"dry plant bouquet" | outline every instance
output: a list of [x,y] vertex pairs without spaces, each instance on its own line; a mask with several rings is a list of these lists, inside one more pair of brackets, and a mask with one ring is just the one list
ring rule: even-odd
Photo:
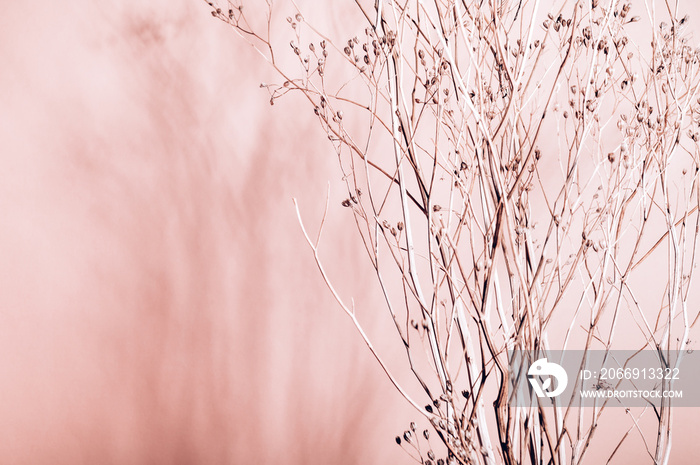
[[[545,2],[541,0],[354,0],[357,35],[339,39],[304,19],[304,13],[295,3],[236,2],[208,4],[213,14],[258,50],[280,76],[279,84],[265,84],[271,103],[288,92],[299,92],[318,119],[338,157],[347,193],[342,205],[352,217],[374,270],[396,332],[405,352],[406,365],[419,389],[402,385],[363,328],[357,308],[338,294],[320,256],[322,220],[317,235],[302,226],[324,280],[399,393],[413,406],[430,430],[417,430],[415,423],[395,439],[417,462],[427,464],[582,464],[606,411],[606,404],[517,407],[509,401],[509,352],[515,350],[612,349],[618,344],[657,351],[686,351],[699,314],[690,304],[699,225],[700,50],[690,45],[689,20],[672,1],[626,3],[616,0]],[[672,442],[672,401],[664,400],[659,407],[626,409],[608,458],[612,459],[625,442],[636,436],[654,463],[668,463]],[[273,27],[276,14],[288,15],[285,28]],[[642,417],[655,419],[653,430],[640,426]]]

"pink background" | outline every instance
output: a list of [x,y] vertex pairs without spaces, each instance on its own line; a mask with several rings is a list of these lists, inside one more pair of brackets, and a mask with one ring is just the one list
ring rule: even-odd
[[[350,217],[338,206],[344,197],[336,158],[308,107],[292,96],[271,107],[258,83],[274,77],[258,56],[210,14],[203,1],[69,1],[4,2],[0,19],[0,213],[0,462],[10,464],[149,463],[412,463],[393,441],[416,416],[399,398],[323,285],[297,223],[291,198],[298,197],[305,221],[313,230],[321,217],[327,181],[331,181],[331,206],[324,259],[344,298],[354,297],[371,334],[378,334],[388,322]],[[678,411],[672,463],[696,463],[698,421],[697,410]],[[397,369],[404,368],[395,352],[398,339],[378,343]],[[328,29],[339,25],[338,17],[321,8],[313,13],[326,18]],[[628,450],[619,463],[646,456],[639,451]]]

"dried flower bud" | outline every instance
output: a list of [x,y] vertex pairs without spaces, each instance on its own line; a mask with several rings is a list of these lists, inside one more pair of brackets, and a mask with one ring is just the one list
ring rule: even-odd
[[343,200],[341,204],[342,204],[343,207],[350,207],[351,205],[351,201],[348,199],[344,199],[346,200]]
[[401,439],[400,436],[396,436],[395,440],[398,445],[402,444],[401,443]]

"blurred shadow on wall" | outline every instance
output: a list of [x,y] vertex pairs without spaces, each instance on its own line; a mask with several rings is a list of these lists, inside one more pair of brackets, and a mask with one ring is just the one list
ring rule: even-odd
[[[75,0],[57,6],[43,1],[30,16],[21,6],[7,6],[2,23],[0,54],[9,65],[0,74],[2,161],[0,206],[6,223],[0,234],[0,287],[0,364],[7,382],[0,385],[0,460],[4,463],[310,463],[377,463],[406,456],[391,446],[391,431],[401,419],[401,405],[323,285],[297,226],[290,197],[297,195],[303,205],[322,206],[326,185],[308,180],[339,177],[325,147],[307,143],[319,131],[309,119],[300,128],[296,107],[285,107],[290,124],[260,108],[265,96],[256,89],[259,59],[231,39],[231,32],[212,22],[206,10],[183,2],[91,4]],[[357,293],[364,281],[352,230],[344,231],[332,215],[328,233],[340,241],[335,257],[329,248],[330,272],[359,275],[345,291]]]

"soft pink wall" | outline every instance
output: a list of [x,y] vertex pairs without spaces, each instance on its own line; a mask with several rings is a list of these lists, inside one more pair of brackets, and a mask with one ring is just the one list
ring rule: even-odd
[[[317,223],[328,179],[339,179],[334,160],[312,120],[297,117],[293,98],[271,111],[258,84],[268,73],[260,60],[212,17],[201,2],[70,2],[6,3],[0,16],[0,159],[0,209],[3,217],[0,240],[0,463],[249,463],[376,462],[405,457],[393,444],[393,435],[410,420],[393,410],[401,405],[344,316],[338,310],[323,285],[298,227],[291,198],[297,195],[308,222]],[[329,259],[333,273],[352,276],[353,286],[340,286],[363,302],[363,261],[354,257],[357,241],[335,213],[328,230],[343,243]]]
[[[0,192],[0,374],[0,462],[9,464],[146,463],[411,463],[391,439],[415,417],[397,395],[323,285],[298,227],[291,199],[298,196],[306,224],[315,229],[321,216],[327,180],[332,182],[332,206],[343,198],[335,156],[306,106],[293,96],[270,108],[257,84],[272,76],[262,62],[197,1],[105,2],[69,1],[5,2],[0,15]],[[354,296],[373,334],[387,325],[371,273],[346,212],[336,207],[329,216],[325,260],[344,297]],[[677,464],[697,447],[681,429],[677,437]],[[684,430],[698,429],[698,418],[680,413]],[[393,340],[378,347],[390,355]]]

